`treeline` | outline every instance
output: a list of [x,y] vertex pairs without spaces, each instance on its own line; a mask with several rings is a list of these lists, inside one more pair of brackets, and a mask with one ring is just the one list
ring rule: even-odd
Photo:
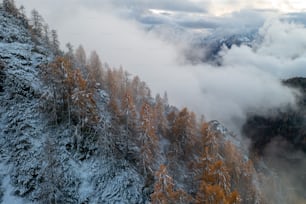
[[[98,143],[103,148],[116,155],[127,160],[138,169],[145,179],[144,193],[152,203],[207,203],[226,204],[263,202],[253,182],[253,176],[255,172],[252,162],[244,158],[235,145],[226,140],[203,119],[198,119],[195,113],[185,108],[180,110],[168,104],[167,94],[152,97],[149,87],[137,76],[133,76],[122,68],[116,69],[102,63],[97,53],[93,52],[88,56],[81,45],[75,51],[71,44],[67,44],[67,52],[60,51],[56,31],[49,32],[48,25],[43,23],[43,18],[33,9],[30,21],[25,17],[23,9],[16,9],[15,5],[13,0],[4,0],[1,8],[18,18],[23,18],[30,32],[37,41],[52,51],[54,59],[41,67],[40,74],[47,88],[46,93],[42,96],[43,109],[53,127],[64,124],[75,129],[76,138],[71,151],[87,151],[84,146]],[[111,125],[105,134],[106,129],[101,127],[105,119],[99,110],[98,99],[101,95],[101,91],[107,93],[107,105],[112,118]]]

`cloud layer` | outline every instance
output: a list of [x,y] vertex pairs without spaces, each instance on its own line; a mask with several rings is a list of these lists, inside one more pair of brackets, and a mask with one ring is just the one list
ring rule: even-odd
[[[192,14],[201,11],[194,8],[199,2],[178,1],[175,7],[168,1],[147,1],[137,4],[136,0],[127,5],[119,0],[112,4],[101,4],[96,1],[89,1],[85,6],[83,2],[77,0],[59,1],[60,7],[53,1],[28,0],[26,6],[27,8],[35,7],[40,10],[48,22],[59,31],[60,38],[62,43],[70,42],[76,46],[81,42],[88,51],[97,50],[103,60],[116,67],[122,66],[133,74],[138,75],[149,84],[154,93],[168,91],[170,102],[181,107],[187,106],[199,113],[204,114],[209,119],[216,119],[220,120],[230,127],[237,128],[244,120],[248,112],[265,113],[268,109],[276,107],[284,107],[290,104],[294,104],[295,92],[283,86],[280,79],[296,76],[306,76],[305,69],[302,68],[306,63],[305,51],[306,45],[306,29],[302,25],[286,22],[276,19],[271,19],[271,13],[250,10],[246,10],[222,17],[207,16],[204,20],[203,15],[209,14]],[[208,27],[213,28],[215,33],[237,33],[244,29],[259,29],[259,41],[253,48],[246,46],[234,46],[230,49],[224,48],[220,54],[221,66],[214,66],[205,63],[194,66],[187,63],[182,63],[184,57],[181,51],[182,47],[188,46],[181,31],[171,33],[171,38],[176,38],[175,45],[160,39],[156,33],[146,32],[138,18],[134,18],[135,14],[128,14],[133,17],[129,20],[121,18],[129,12],[134,11],[135,7],[140,8],[146,15],[156,19],[160,19],[164,27],[171,27],[173,22],[186,28],[186,32],[191,32],[191,39],[199,34],[193,36],[193,31],[188,30],[189,27],[196,28]],[[142,8],[173,10],[177,13],[162,13],[155,14]],[[195,50],[193,55],[202,55],[203,50]],[[119,4],[118,9],[113,4]],[[132,9],[127,6],[132,5]]]

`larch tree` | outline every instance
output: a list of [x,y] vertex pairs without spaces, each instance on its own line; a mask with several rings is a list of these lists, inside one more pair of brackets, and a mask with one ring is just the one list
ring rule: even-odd
[[187,140],[183,148],[184,154],[185,159],[189,160],[192,155],[193,155],[198,139],[198,132],[196,116],[194,112],[189,112],[189,114],[187,120],[186,128]]
[[100,88],[102,88],[102,87],[104,83],[104,75],[105,75],[103,67],[99,57],[96,51],[92,51],[89,58],[88,63],[89,81],[90,81],[96,86]]
[[79,124],[80,122],[80,127],[83,128],[86,126],[92,126],[98,123],[99,119],[97,112],[96,105],[94,98],[93,99],[94,91],[89,87],[88,86],[87,82],[82,76],[81,71],[78,69],[74,71],[74,76],[75,86],[73,90],[72,97],[72,105],[74,105],[74,109],[73,114],[77,116]]
[[128,72],[124,71],[122,67],[118,68],[120,69],[114,69],[113,72],[113,76],[116,82],[116,91],[117,97],[120,101],[121,100],[126,92],[126,90],[128,87],[128,76],[129,76]]
[[165,110],[165,100],[164,102],[163,97],[162,99],[158,93],[155,98],[155,104],[154,108],[155,114],[155,124],[157,131],[157,133],[163,136],[166,136],[167,132],[168,124],[167,125],[167,120]]
[[191,152],[187,152],[192,149],[192,141],[195,137],[196,131],[196,120],[195,115],[189,112],[187,108],[183,108],[178,114],[175,120],[171,129],[171,133],[170,142],[171,140],[173,147],[171,152],[175,152],[176,156],[177,157],[181,157],[185,159],[189,156]]
[[69,59],[64,57],[59,57],[60,61],[56,63],[60,63],[60,69],[63,70],[64,75],[63,86],[63,91],[62,91],[64,103],[64,107],[66,107],[68,115],[68,120],[70,125],[71,124],[72,114],[72,97],[74,89],[74,82],[75,84],[74,75],[74,69],[72,63]]
[[[43,68],[42,76],[45,81],[50,87],[52,94],[45,98],[49,98],[50,104],[46,105],[52,110],[47,111],[52,113],[53,121],[57,123],[63,121],[67,121],[69,125],[74,125],[77,133],[84,132],[88,136],[92,136],[98,126],[98,123],[100,119],[98,115],[98,111],[94,97],[94,90],[88,85],[87,81],[83,78],[80,70],[75,68],[69,59],[69,57],[56,57],[54,61]],[[75,148],[79,148],[79,143],[83,141],[84,137],[78,137]],[[78,136],[80,134],[74,134]]]
[[85,77],[86,79],[88,74],[86,66],[87,62],[87,59],[85,50],[82,45],[78,45],[80,46],[75,50],[74,60],[75,58],[75,66],[79,69],[80,69],[82,73]]
[[155,162],[157,149],[158,149],[158,138],[156,134],[155,129],[153,122],[154,121],[152,108],[150,104],[146,101],[144,101],[144,102],[141,109],[140,115],[140,119],[139,123],[140,127],[140,135],[139,137],[142,156],[142,166],[144,170],[144,174],[147,175],[147,170],[151,171],[148,173],[153,173],[153,169],[152,167]]
[[68,58],[64,57],[56,57],[53,62],[46,65],[42,70],[42,77],[45,82],[49,85],[52,92],[53,103],[52,107],[55,121],[58,121],[59,119],[63,119],[63,117],[68,116],[69,125],[71,121],[71,107],[73,90],[75,86],[74,73],[74,69],[71,62]]
[[171,176],[170,177],[167,171],[167,167],[164,165],[160,165],[160,167],[155,176],[156,177],[156,181],[154,187],[154,191],[151,195],[152,204],[182,204],[189,203],[193,202],[191,196],[187,194],[187,193],[180,189],[176,190],[175,187],[174,182]]
[[[177,112],[173,110],[171,112],[167,114],[167,120],[169,125],[169,129],[171,130],[172,129],[174,124],[177,117]],[[169,134],[169,139],[170,137],[170,132],[169,130],[168,136]]]
[[128,88],[126,92],[123,96],[121,103],[121,115],[123,118],[125,122],[126,128],[136,130],[137,120],[137,114],[136,110],[135,103],[130,90]]
[[198,189],[196,197],[196,203],[203,204],[201,203],[208,204],[212,203],[218,204],[220,203],[225,204],[229,204],[240,203],[240,199],[239,195],[237,191],[231,191],[231,178],[228,170],[218,154],[218,145],[216,141],[216,135],[207,128],[209,128],[208,124],[204,123],[203,122],[201,130],[201,136],[202,140],[201,143],[203,150],[200,157],[197,165],[197,169],[199,177],[199,182]]
[[203,164],[204,164],[202,175],[198,189],[196,197],[196,203],[200,204],[204,203],[211,204],[211,203],[216,204],[233,204],[240,203],[240,197],[237,191],[230,192],[229,181],[230,177],[222,161],[219,161],[213,162],[209,162],[208,165],[206,160]]
[[52,92],[45,95],[45,96],[47,100],[45,100],[51,103],[50,105],[46,105],[45,108],[51,108],[50,113],[51,111],[52,115],[51,119],[56,123],[61,119],[63,115],[62,113],[67,113],[66,110],[66,102],[67,96],[65,92],[66,90],[64,80],[65,82],[65,71],[63,68],[64,65],[66,60],[62,57],[56,57],[53,62],[50,63],[44,66],[41,70],[41,74],[42,78],[49,87],[50,91]]
[[136,97],[138,95],[139,91],[140,78],[138,76],[134,76],[134,78],[132,80],[131,87],[132,85],[133,96]]
[[110,96],[109,105],[109,106],[111,110],[114,115],[114,119],[118,121],[120,116],[120,112],[118,98],[118,86],[113,70],[109,69],[107,70],[106,79],[106,86]]
[[110,95],[110,97],[113,97],[117,99],[118,97],[118,92],[117,94],[118,87],[118,83],[117,83],[115,75],[114,70],[110,69],[108,69],[106,75],[106,83],[107,89]]
[[150,90],[145,83],[146,82],[142,82],[138,76],[135,76],[132,80],[131,84],[133,96],[134,97],[137,108],[140,107],[141,107],[142,104],[144,99],[150,98]]
[[127,155],[129,146],[129,136],[136,134],[137,124],[137,113],[135,108],[135,104],[132,96],[130,91],[128,89],[121,100],[121,119],[125,126],[125,131],[126,131],[124,139],[125,147],[125,155]]
[[238,186],[239,189],[242,194],[241,197],[243,198],[243,202],[248,203],[254,203],[258,202],[259,199],[261,201],[258,203],[267,203],[264,198],[265,197],[261,192],[256,189],[253,183],[253,177],[256,173],[252,160],[251,161],[250,159],[246,161],[241,165],[242,167],[241,173],[239,179],[241,186]]
[[151,96],[151,91],[145,82],[141,81],[139,88],[139,95],[144,98],[150,98]]
[[250,181],[247,177],[252,174],[254,173],[253,169],[254,169],[251,165],[250,168],[246,168],[248,165],[248,161],[247,161],[243,158],[242,153],[240,153],[232,142],[228,141],[224,144],[223,150],[223,154],[225,158],[225,163],[228,169],[232,179],[232,186],[239,189],[240,190],[245,192],[247,186],[252,186],[251,179]]

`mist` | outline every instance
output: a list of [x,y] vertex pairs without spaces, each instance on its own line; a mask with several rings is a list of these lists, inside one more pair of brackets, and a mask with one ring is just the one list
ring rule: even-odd
[[[250,14],[258,16],[260,20],[254,20],[248,24],[252,29],[258,27],[261,41],[252,48],[244,45],[230,48],[224,47],[220,54],[221,66],[215,66],[208,63],[203,63],[195,65],[186,62],[182,49],[189,45],[185,38],[180,38],[181,33],[171,33],[171,38],[176,37],[175,44],[162,38],[154,32],[147,32],[137,20],[133,14],[128,14],[134,18],[126,18],[127,14],[135,10],[136,1],[132,10],[124,4],[118,7],[118,0],[115,5],[108,3],[102,4],[92,1],[87,4],[72,0],[60,6],[54,6],[33,0],[28,2],[25,6],[36,3],[34,7],[41,11],[47,22],[58,31],[63,49],[65,43],[69,42],[76,46],[81,43],[87,51],[96,50],[100,55],[101,59],[112,67],[122,66],[133,75],[138,75],[147,83],[154,93],[168,92],[170,103],[182,107],[186,106],[198,113],[203,114],[209,120],[217,119],[238,133],[248,113],[254,112],[263,114],[272,108],[283,108],[294,105],[297,92],[282,85],[281,79],[296,76],[305,76],[306,72],[302,65],[305,64],[306,30],[303,25],[280,21],[277,15],[269,15],[248,11],[226,16],[222,19],[211,16],[211,22],[220,30],[223,22],[228,22],[230,30],[238,30],[240,25],[247,23],[243,21],[235,25],[241,17]],[[189,11],[196,12],[201,11],[191,6],[184,7],[183,1],[170,8],[170,4],[161,1],[147,6],[156,9],[170,9],[179,12],[185,8]],[[201,56],[204,50],[195,50],[193,54]],[[181,21],[190,20],[190,16],[186,19],[181,14]],[[144,10],[144,4],[136,8]],[[164,22],[162,26],[168,26]]]
[[285,140],[281,138],[274,138],[271,142],[265,149],[265,155],[264,159],[266,167],[274,170],[268,177],[262,180],[262,187],[265,197],[272,203],[282,204],[293,203],[301,204],[306,202],[305,193],[305,184],[306,154],[300,150],[297,149]]

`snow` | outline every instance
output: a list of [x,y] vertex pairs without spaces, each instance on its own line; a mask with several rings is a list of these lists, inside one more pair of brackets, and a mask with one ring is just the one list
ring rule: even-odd
[[[41,111],[41,97],[48,91],[48,87],[44,86],[39,77],[40,65],[49,62],[53,57],[47,49],[32,42],[29,32],[22,26],[21,22],[0,11],[0,60],[4,62],[6,68],[3,70],[5,77],[3,82],[4,91],[0,95],[0,180],[2,188],[0,192],[0,201],[5,204],[34,203],[42,199],[43,194],[50,191],[50,187],[58,186],[55,196],[65,203],[143,203],[142,190],[144,182],[142,176],[126,161],[115,158],[113,154],[88,156],[78,152],[67,149],[67,145],[72,144],[75,127],[63,123],[56,128],[48,123],[48,116]],[[105,138],[100,141],[99,145],[104,144],[111,136],[108,132],[110,127],[111,117],[107,107],[109,95],[100,89],[95,96],[101,120],[100,134]],[[85,144],[91,150],[101,149],[105,154],[108,150],[89,141]],[[54,181],[48,179],[48,172],[52,172],[55,177]],[[51,145],[52,155],[47,154],[48,144]],[[56,165],[52,165],[54,161]]]
[[34,91],[38,91],[41,89],[42,85],[38,78],[38,74],[39,70],[38,68],[39,64],[41,64],[43,59],[45,60],[46,57],[38,53],[32,53],[33,45],[26,44],[22,44],[17,42],[11,43],[5,43],[1,42],[0,45],[0,57],[6,64],[9,69],[7,70],[7,74],[16,78],[16,81],[20,82],[24,84],[24,86],[31,87]]
[[25,28],[20,26],[21,22],[16,19],[12,18],[2,11],[0,11],[1,12],[0,19],[0,39],[1,41],[10,43],[12,42],[29,43],[31,42],[31,38],[28,32]]
[[3,158],[1,158],[0,169],[0,180],[2,183],[0,190],[0,202],[4,204],[22,204],[26,203],[23,199],[13,195],[14,191],[14,189],[12,185],[11,184],[11,180],[9,175],[10,169],[9,165],[7,164]]
[[5,191],[2,199],[2,203],[5,204],[24,204],[25,202],[24,200],[20,198],[13,195],[13,191],[14,189],[12,185],[10,183],[10,178],[11,177],[7,176],[3,179],[2,188],[6,190]]
[[241,141],[239,137],[232,132],[230,131],[218,121],[214,120],[209,122],[210,126],[210,130],[217,133],[223,137],[221,138],[225,141],[228,141],[235,145],[238,149],[241,149],[243,144],[241,144]]

